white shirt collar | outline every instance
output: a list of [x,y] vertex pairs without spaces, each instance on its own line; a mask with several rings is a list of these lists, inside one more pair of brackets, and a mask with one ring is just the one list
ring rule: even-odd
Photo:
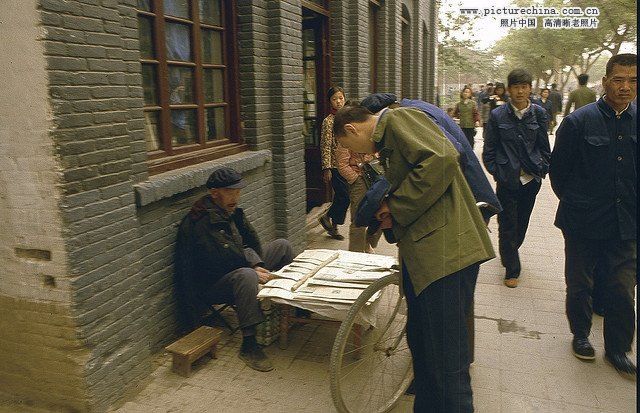
[[522,119],[523,117],[529,109],[531,104],[530,100],[527,101],[527,106],[521,110],[517,109],[511,102],[510,104],[514,112],[514,113],[518,119]]

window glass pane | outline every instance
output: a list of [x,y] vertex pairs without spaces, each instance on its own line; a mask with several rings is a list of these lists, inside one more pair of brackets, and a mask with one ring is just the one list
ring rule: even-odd
[[137,6],[138,10],[147,11],[151,11],[150,2],[152,0],[138,0],[137,2]]
[[204,95],[206,103],[223,102],[224,98],[223,69],[204,69],[203,73]]
[[145,127],[145,139],[147,151],[152,151],[157,150],[161,148],[161,142],[160,135],[158,127],[159,119],[159,112],[144,111]]
[[143,89],[144,95],[144,101],[145,105],[153,106],[158,104],[157,95],[157,69],[155,65],[143,64],[142,67]]
[[164,0],[164,14],[173,16],[180,17],[187,19],[190,17],[189,12],[188,0]]
[[153,38],[152,19],[145,17],[139,17],[139,34],[140,52],[141,58],[146,59],[153,59],[154,57]]
[[306,143],[312,145],[317,145],[319,142],[315,125],[316,115],[316,66],[314,60],[304,60],[303,63],[304,86],[303,95],[303,114],[305,121],[303,127],[303,133]]
[[193,74],[191,68],[173,66],[169,66],[169,104],[174,104],[193,103]]
[[202,59],[204,63],[219,64],[223,64],[222,55],[222,33],[218,31],[210,30],[202,30]]
[[196,117],[197,119],[197,113],[195,109],[193,110],[171,110],[172,141],[174,146],[197,143],[198,139],[197,126]]
[[225,107],[219,107],[217,108],[210,108],[206,109],[205,129],[206,131],[207,140],[213,140],[225,137]]
[[303,57],[314,57],[316,53],[315,40],[315,35],[313,29],[305,29],[303,32]]
[[165,26],[166,35],[167,57],[169,60],[184,61],[191,61],[190,27],[186,25],[167,22]]
[[200,19],[202,23],[214,25],[218,26],[222,26],[221,9],[220,0],[200,0]]

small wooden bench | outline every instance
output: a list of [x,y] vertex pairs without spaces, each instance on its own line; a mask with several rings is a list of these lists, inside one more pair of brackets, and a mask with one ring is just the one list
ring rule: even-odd
[[206,326],[202,326],[168,346],[165,349],[173,355],[172,366],[173,371],[185,377],[189,377],[191,370],[191,364],[205,354],[210,353],[213,358],[216,358],[216,349],[223,330]]

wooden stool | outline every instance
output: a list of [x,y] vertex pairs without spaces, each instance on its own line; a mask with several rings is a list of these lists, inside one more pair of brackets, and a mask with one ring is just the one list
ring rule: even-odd
[[202,326],[168,346],[165,349],[173,355],[172,366],[173,371],[185,377],[189,377],[191,370],[191,364],[205,354],[210,353],[213,358],[216,358],[215,352],[222,333],[222,330],[206,326]]

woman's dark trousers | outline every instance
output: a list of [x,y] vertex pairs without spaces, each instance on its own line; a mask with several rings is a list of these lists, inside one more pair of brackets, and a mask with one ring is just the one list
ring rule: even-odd
[[350,202],[349,193],[349,185],[336,168],[331,168],[332,177],[331,179],[331,183],[334,193],[332,203],[327,212],[327,216],[331,218],[333,224],[338,225],[344,224],[347,210]]

